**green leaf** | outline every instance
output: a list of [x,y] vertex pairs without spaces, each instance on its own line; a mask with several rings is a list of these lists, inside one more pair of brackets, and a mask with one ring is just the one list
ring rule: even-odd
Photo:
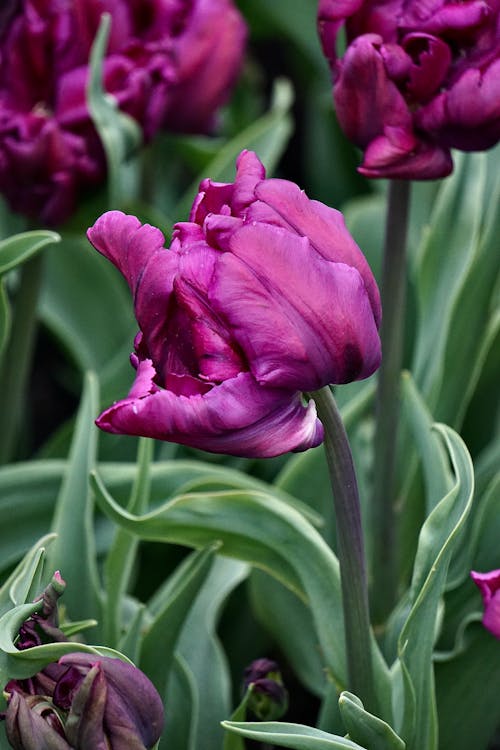
[[52,526],[57,537],[48,554],[47,564],[54,570],[59,570],[67,585],[63,600],[71,619],[101,618],[100,591],[96,562],[95,539],[93,525],[93,499],[88,480],[88,475],[95,462],[97,431],[93,423],[98,409],[98,390],[95,375],[89,374],[86,380],[64,479],[57,499]]
[[196,735],[198,728],[197,719],[199,711],[198,687],[195,678],[183,657],[177,654],[173,661],[165,703],[168,712],[167,719],[161,741],[162,746],[187,750],[200,750],[200,746],[196,744]]
[[72,641],[45,644],[20,651],[16,649],[15,642],[21,625],[30,617],[42,607],[43,601],[16,606],[4,614],[0,619],[0,676],[3,685],[10,679],[24,679],[33,675],[42,669],[48,664],[59,659],[63,654],[79,651],[117,658],[128,661],[126,657],[115,650],[100,646],[90,646]]
[[128,391],[132,378],[129,356],[137,326],[134,319],[129,290],[114,267],[91,247],[84,236],[65,236],[60,244],[49,249],[45,260],[44,281],[40,303],[40,314],[43,322],[66,349],[82,372],[91,370],[99,374],[103,402],[115,400]]
[[[117,645],[122,631],[121,612],[122,599],[128,589],[137,552],[138,540],[122,529],[118,528],[105,563],[106,600],[104,615],[105,642],[113,646]],[[131,494],[127,508],[131,512],[139,513],[147,509],[150,493],[150,467],[154,444],[152,440],[143,438],[139,441],[137,475],[131,490]]]
[[24,557],[12,572],[0,588],[0,616],[12,609],[12,605],[23,604],[30,598],[31,601],[37,594],[41,593],[40,576],[40,562],[43,561],[46,546],[52,543],[55,538],[55,534],[48,534],[40,539]]
[[52,231],[42,230],[19,233],[0,242],[0,276],[26,261],[46,245],[56,243],[60,241],[60,235]]
[[323,660],[317,645],[317,637],[311,609],[295,594],[272,577],[260,570],[253,570],[249,580],[252,609],[261,626],[272,636],[296,674],[306,687],[314,694],[321,698],[327,686],[325,681]]
[[344,691],[339,697],[339,706],[343,722],[348,732],[349,738],[372,750],[404,750],[406,746],[402,740],[387,723],[365,710],[361,701],[354,695]]
[[221,182],[233,182],[235,173],[235,160],[243,149],[254,150],[266,167],[268,173],[272,174],[289,140],[292,130],[292,121],[289,113],[293,102],[293,93],[290,83],[284,79],[278,79],[275,83],[270,111],[257,120],[222,147],[214,159],[209,162],[180,200],[172,214],[179,219],[188,215],[194,198],[198,191],[200,181],[210,174],[211,179]]
[[448,455],[437,433],[432,429],[434,421],[424,401],[418,391],[410,373],[404,372],[401,378],[401,394],[403,402],[403,408],[417,448],[418,455],[422,463],[424,473],[427,516],[451,488],[453,480],[449,467]]
[[[395,680],[402,680],[403,705],[399,704],[397,732],[407,741],[408,750],[434,750],[437,746],[437,724],[432,663],[432,655],[436,634],[440,604],[445,588],[448,568],[453,552],[460,539],[460,533],[471,507],[474,484],[472,462],[465,446],[460,437],[445,425],[436,425],[436,429],[443,438],[450,455],[455,476],[455,484],[427,518],[421,530],[410,592],[411,609],[400,635],[398,647],[401,671],[395,670]],[[415,710],[408,711],[415,701]]]
[[137,177],[129,167],[127,171],[127,162],[142,143],[142,134],[138,124],[134,119],[119,110],[117,102],[113,96],[106,93],[103,87],[103,65],[112,19],[110,13],[103,13],[97,34],[91,50],[89,65],[90,73],[87,91],[87,103],[91,117],[102,142],[106,154],[109,174],[109,200],[112,208],[122,204],[125,197],[134,196]]
[[164,694],[176,643],[193,602],[209,572],[212,565],[216,546],[193,553],[185,559],[148,604],[148,610],[151,614],[152,618],[143,637],[140,652],[139,666],[146,673],[158,690],[160,694]]
[[436,418],[456,426],[460,425],[480,372],[481,367],[498,324],[490,326],[494,311],[494,295],[499,276],[497,253],[497,241],[500,225],[498,206],[500,198],[500,148],[496,147],[485,154],[456,154],[454,174],[442,183],[416,266],[416,277],[420,319],[412,372],[419,387]]
[[[246,564],[217,556],[209,573],[184,624],[177,647],[177,653],[181,655],[188,666],[195,682],[196,702],[193,707],[194,739],[195,750],[201,747],[205,750],[221,750],[223,731],[219,724],[229,714],[231,703],[231,687],[226,656],[223,651],[216,633],[220,611],[227,598],[238,584],[247,576],[249,568]],[[167,726],[166,741],[171,742]],[[171,743],[167,746],[178,746]]]
[[[242,700],[233,712],[228,723],[239,723],[245,721],[246,717],[248,703],[251,696],[251,685],[245,693]],[[245,745],[240,735],[233,732],[226,732],[224,736],[223,750],[245,750]]]
[[[93,479],[97,500],[104,513],[128,530],[143,539],[172,542],[198,547],[221,541],[221,554],[249,562],[267,571],[308,601],[313,613],[317,635],[332,679],[341,686],[346,684],[345,649],[343,639],[343,620],[338,563],[330,549],[310,524],[295,510],[271,495],[253,490],[183,495],[147,514],[138,517],[126,512],[113,500],[98,477],[94,475]],[[374,670],[380,704],[390,717],[390,705],[388,693],[388,672],[374,643]]]
[[280,747],[291,748],[295,750],[368,750],[348,739],[333,735],[311,727],[295,724],[276,722],[258,722],[238,723],[225,721],[223,724],[224,728],[247,738],[271,744]]

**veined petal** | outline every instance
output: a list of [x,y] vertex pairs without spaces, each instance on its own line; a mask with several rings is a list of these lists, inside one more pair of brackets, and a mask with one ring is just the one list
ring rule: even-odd
[[143,225],[135,216],[127,215],[120,211],[110,211],[103,214],[87,232],[88,239],[97,250],[115,265],[125,278],[134,296],[145,267],[150,258],[160,250],[164,250],[165,238],[160,230],[149,225]]
[[153,383],[146,389],[142,397],[124,399],[103,412],[97,421],[98,426],[107,431],[120,434],[139,435],[175,442],[214,452],[250,457],[269,457],[279,455],[290,450],[300,451],[318,445],[323,437],[323,430],[312,401],[305,407],[302,403],[300,393],[259,386],[250,373],[240,373],[237,377],[225,381],[204,394],[187,397],[179,396],[168,390],[155,390]]
[[378,367],[380,359],[380,345],[377,328],[364,282],[357,270],[344,264],[327,261],[312,249],[307,239],[277,227],[255,224],[244,226],[234,234],[231,243],[232,254],[226,253],[219,259],[211,291],[211,306],[226,318],[258,382],[270,386],[306,391],[313,390],[330,383],[341,383],[368,376]]
[[380,295],[370,267],[360,249],[346,228],[343,215],[338,211],[318,201],[310,200],[300,188],[290,181],[278,179],[269,179],[258,184],[255,191],[258,198],[277,212],[281,219],[283,226],[288,226],[300,235],[308,238],[311,244],[323,258],[335,262],[344,263],[357,269],[364,281],[377,325],[380,321],[381,315]]

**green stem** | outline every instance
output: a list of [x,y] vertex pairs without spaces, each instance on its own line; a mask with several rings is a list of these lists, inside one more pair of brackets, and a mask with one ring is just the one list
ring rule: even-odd
[[376,407],[376,425],[374,449],[374,470],[371,527],[373,531],[372,562],[372,609],[375,623],[383,624],[398,598],[395,477],[397,437],[400,407],[399,400],[399,387],[403,356],[406,286],[406,243],[411,182],[393,180],[389,186],[381,293],[382,298],[383,316],[381,329],[382,361],[378,375]]
[[37,322],[37,306],[42,277],[43,263],[43,254],[39,252],[23,264],[20,270],[20,281],[13,307],[12,324],[8,345],[4,353],[0,373],[0,412],[2,416],[2,429],[0,433],[0,465],[12,460],[18,442],[24,407],[27,384],[31,369]]
[[333,494],[337,536],[337,554],[339,562],[343,603],[349,689],[361,699],[368,710],[376,711],[376,702],[372,664],[372,652],[366,567],[359,495],[352,456],[346,432],[331,390],[327,387],[312,393],[325,433],[324,444]]

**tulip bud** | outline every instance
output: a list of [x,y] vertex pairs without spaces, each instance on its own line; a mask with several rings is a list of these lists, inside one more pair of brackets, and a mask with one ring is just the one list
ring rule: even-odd
[[50,700],[43,696],[31,695],[25,695],[17,691],[7,695],[9,701],[7,711],[5,712],[6,734],[9,742],[15,750],[71,750],[71,746],[65,738],[63,725],[60,717]]
[[164,720],[162,702],[154,686],[139,669],[118,659],[76,652],[65,655],[56,663],[50,665],[29,680],[10,681],[6,687],[8,706],[4,716],[9,741],[16,750],[91,750],[145,750],[155,745],[161,734]]
[[281,674],[278,666],[275,662],[268,659],[263,658],[254,661],[244,670],[244,690],[250,690],[248,702],[248,708],[259,719],[263,721],[272,721],[280,718],[286,713],[288,706],[288,694],[283,684]]

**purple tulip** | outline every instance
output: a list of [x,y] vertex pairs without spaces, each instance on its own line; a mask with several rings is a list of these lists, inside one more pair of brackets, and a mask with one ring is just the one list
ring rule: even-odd
[[163,724],[163,706],[157,691],[145,675],[134,666],[117,659],[90,654],[75,652],[66,655],[28,680],[13,680],[7,684],[8,706],[4,716],[8,740],[16,750],[107,750],[144,750],[155,745],[161,735]]
[[330,383],[343,383],[370,376],[380,363],[379,321],[380,305],[378,290],[366,260],[345,227],[341,213],[308,198],[293,182],[265,178],[265,170],[255,154],[243,151],[238,158],[236,180],[232,185],[203,180],[188,221],[175,225],[171,247],[166,252],[162,232],[118,211],[105,213],[87,233],[92,245],[119,268],[130,286],[140,329],[131,362],[138,372],[128,397],[105,410],[96,423],[109,432],[154,437],[216,452],[253,457],[275,456],[290,450],[303,450],[321,442],[323,433],[312,401],[304,405],[301,391],[312,391]]
[[106,173],[104,152],[90,118],[86,103],[89,53],[103,13],[109,11],[112,21],[109,43],[103,66],[104,86],[115,98],[120,108],[138,122],[147,141],[161,128],[202,133],[212,126],[215,111],[227,98],[240,68],[245,38],[245,25],[232,0],[71,0],[10,0],[0,14],[0,188],[13,209],[52,225],[62,223],[74,210],[82,190],[102,182]]
[[500,570],[494,570],[486,573],[482,573],[471,571],[471,577],[480,590],[482,596],[484,608],[484,612],[482,621],[485,628],[489,630],[495,637],[500,639]]
[[[340,124],[348,137],[365,152],[359,171],[369,177],[385,177],[411,179],[431,179],[446,176],[452,169],[451,148],[471,151],[488,149],[500,140],[500,5],[499,1],[473,0],[459,3],[448,0],[384,0],[320,0],[318,18],[320,37],[333,74],[335,106]],[[344,57],[339,58],[336,52],[337,36],[344,26],[348,44]]]

